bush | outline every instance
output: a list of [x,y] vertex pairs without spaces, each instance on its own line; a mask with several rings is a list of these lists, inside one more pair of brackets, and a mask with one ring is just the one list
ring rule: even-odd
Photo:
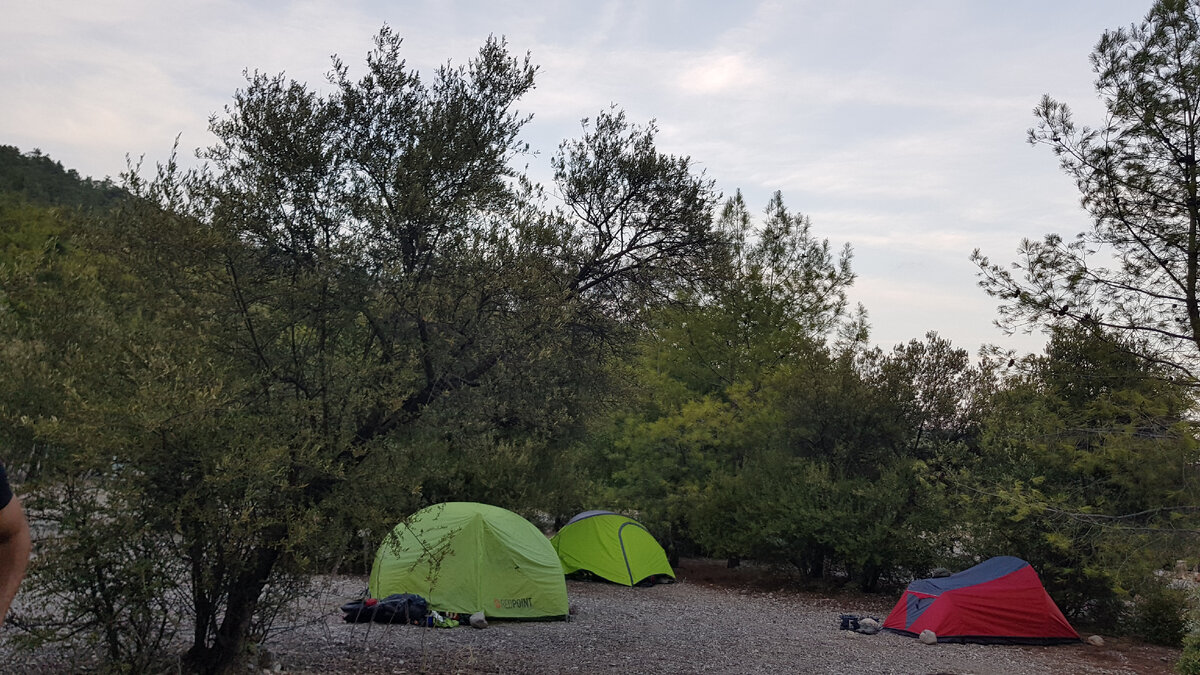
[[1176,664],[1176,671],[1182,675],[1200,675],[1200,633],[1194,632],[1184,638],[1183,647],[1183,652]]
[[31,649],[49,642],[81,641],[98,649],[104,672],[155,672],[179,630],[187,598],[178,581],[186,578],[186,570],[172,559],[174,544],[171,538],[147,526],[140,513],[118,492],[63,480],[54,490],[25,494],[31,520],[46,531],[39,537],[26,592],[28,598],[37,598],[21,615],[32,629],[23,641]]
[[1186,591],[1174,588],[1160,582],[1153,582],[1145,587],[1135,602],[1132,614],[1132,631],[1144,640],[1156,644],[1173,647],[1180,647],[1187,632],[1188,600]]

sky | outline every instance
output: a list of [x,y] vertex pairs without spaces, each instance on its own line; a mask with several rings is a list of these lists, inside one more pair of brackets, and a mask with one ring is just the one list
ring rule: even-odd
[[852,301],[866,306],[875,343],[886,350],[932,331],[975,354],[984,343],[1023,352],[1040,351],[1045,339],[1038,333],[1009,336],[993,325],[997,303],[980,289],[970,254],[977,247],[994,262],[1011,262],[1021,240],[1055,232],[1069,237],[1089,227],[1074,185],[1048,149],[1025,142],[1034,107],[1045,93],[1072,106],[1079,123],[1101,124],[1104,106],[1095,93],[1089,55],[1102,33],[1142,20],[1151,0],[908,0],[809,1],[553,0],[337,0],[234,2],[230,0],[0,0],[0,144],[41,151],[84,176],[117,178],[131,159],[150,167],[167,158],[177,137],[184,158],[213,143],[207,125],[245,84],[245,72],[282,73],[321,92],[334,54],[358,76],[376,33],[386,23],[404,38],[402,53],[410,67],[427,74],[446,62],[464,64],[492,34],[506,38],[513,53],[529,53],[539,69],[535,88],[517,106],[534,117],[523,136],[539,154],[526,160],[532,177],[548,183],[551,158],[561,140],[579,136],[581,120],[616,104],[636,123],[657,122],[659,150],[689,157],[727,196],[739,189],[757,214],[777,189],[790,209],[808,215],[815,235],[854,249]]

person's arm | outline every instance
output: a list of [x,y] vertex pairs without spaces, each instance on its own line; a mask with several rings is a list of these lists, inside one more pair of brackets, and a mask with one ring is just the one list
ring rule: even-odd
[[29,526],[19,500],[14,496],[0,511],[0,623],[6,616],[27,568],[32,547]]

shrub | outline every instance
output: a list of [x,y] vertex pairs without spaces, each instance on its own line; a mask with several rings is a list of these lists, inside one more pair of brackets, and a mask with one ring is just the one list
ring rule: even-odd
[[1193,632],[1185,637],[1183,644],[1183,652],[1176,664],[1176,671],[1182,675],[1200,675],[1200,632]]
[[171,559],[174,544],[169,537],[153,530],[119,493],[63,481],[53,495],[26,493],[31,520],[47,531],[38,541],[37,555],[31,567],[27,595],[36,599],[21,616],[33,630],[23,639],[28,647],[73,640],[96,648],[105,672],[149,672],[157,670],[180,627],[182,610],[187,606],[185,591],[178,584],[187,572]]
[[1152,582],[1144,588],[1135,602],[1131,618],[1133,632],[1144,640],[1156,644],[1173,647],[1180,647],[1187,632],[1188,600],[1186,591],[1171,587],[1161,582]]

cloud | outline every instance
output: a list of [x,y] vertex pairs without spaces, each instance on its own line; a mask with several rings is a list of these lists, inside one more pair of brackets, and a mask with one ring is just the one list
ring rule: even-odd
[[1046,339],[1039,333],[1008,336],[994,325],[996,302],[972,283],[951,287],[927,282],[915,274],[893,274],[885,276],[860,275],[850,293],[852,302],[863,301],[867,303],[872,341],[886,350],[914,339],[921,340],[927,331],[934,331],[955,345],[973,352],[986,343],[997,344],[1023,352],[1040,352]]
[[763,85],[764,80],[763,73],[755,68],[755,64],[744,55],[733,53],[713,53],[686,60],[687,64],[676,80],[678,89],[685,94],[696,95],[712,95],[729,94],[740,91],[753,90]]
[[[1088,53],[1102,31],[1140,19],[1125,0],[1015,0],[1003,6],[942,0],[907,5],[877,0],[849,4],[810,0],[774,0],[753,3],[611,0],[593,3],[510,0],[302,1],[165,3],[152,0],[11,2],[0,25],[0,88],[9,104],[0,108],[0,142],[41,150],[86,175],[112,175],[123,169],[126,152],[159,162],[180,132],[183,152],[211,143],[206,124],[244,83],[242,69],[287,74],[320,90],[333,53],[340,54],[356,78],[375,32],[385,21],[405,38],[403,53],[410,67],[426,73],[449,59],[460,65],[473,56],[489,34],[506,35],[513,53],[531,52],[540,71],[536,89],[517,106],[536,115],[525,136],[542,155],[529,159],[535,179],[549,178],[549,157],[562,139],[579,135],[579,120],[616,103],[637,123],[658,119],[660,150],[691,157],[727,194],[740,187],[755,210],[778,188],[792,208],[811,215],[817,235],[855,246],[863,300],[876,318],[911,338],[946,322],[929,306],[942,304],[967,317],[967,298],[979,299],[966,256],[977,245],[998,261],[1023,238],[1054,231],[1072,234],[1087,226],[1074,187],[1047,152],[1023,144],[1031,109],[1045,91],[1071,104],[1082,121],[1096,122],[1104,113],[1092,93]],[[993,335],[987,320],[972,318],[963,334]],[[984,298],[979,311],[990,316],[993,308]]]

